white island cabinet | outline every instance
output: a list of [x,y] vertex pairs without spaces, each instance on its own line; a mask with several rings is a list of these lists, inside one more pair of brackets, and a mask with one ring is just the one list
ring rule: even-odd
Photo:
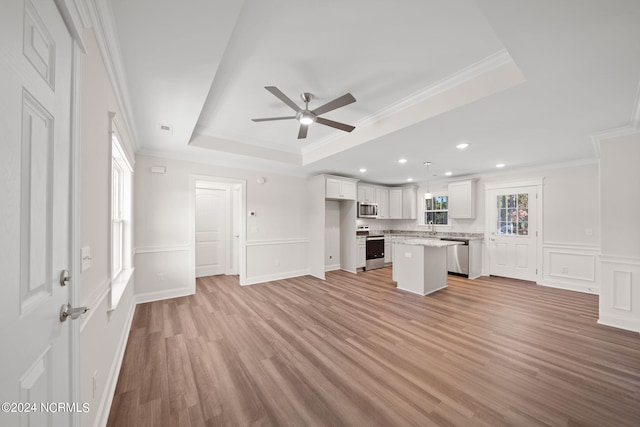
[[393,278],[397,283],[397,288],[410,292],[422,295],[426,295],[447,287],[447,246],[462,244],[462,242],[450,241],[444,241],[436,239],[408,239],[402,242],[393,244]]

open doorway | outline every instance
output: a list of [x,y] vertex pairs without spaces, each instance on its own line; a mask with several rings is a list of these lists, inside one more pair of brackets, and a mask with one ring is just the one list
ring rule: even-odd
[[223,274],[230,275],[239,275],[240,285],[245,282],[245,265],[244,246],[246,222],[244,213],[245,209],[245,181],[218,177],[198,176],[191,176],[192,212],[191,223],[192,276],[194,280],[199,277]]

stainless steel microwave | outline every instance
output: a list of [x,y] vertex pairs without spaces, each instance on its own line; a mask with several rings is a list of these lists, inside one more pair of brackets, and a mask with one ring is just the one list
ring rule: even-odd
[[378,205],[375,203],[357,203],[358,218],[377,218],[378,214]]

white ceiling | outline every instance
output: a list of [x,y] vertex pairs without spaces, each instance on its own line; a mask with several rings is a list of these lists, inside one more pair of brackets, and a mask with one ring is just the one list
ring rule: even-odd
[[[597,158],[591,135],[609,129],[637,125],[640,68],[640,1],[565,0],[561,2],[546,0],[400,0],[392,2],[377,0],[322,1],[296,0],[182,0],[111,0],[115,25],[139,151],[240,167],[296,174],[334,173],[380,183],[401,184],[410,176],[417,181],[427,179],[423,161],[432,161],[431,174],[453,171],[453,177],[494,171],[496,163],[506,163],[506,170]],[[328,113],[323,117],[357,126],[350,134],[314,123],[306,140],[296,140],[299,123],[295,120],[255,123],[250,118],[292,115],[292,110],[263,88],[274,85],[302,106],[300,92],[313,92],[312,109],[350,91],[358,102]],[[470,143],[463,153],[454,148],[460,142]],[[172,127],[172,132],[160,131],[160,124]],[[410,161],[401,166],[396,160],[403,157]]]

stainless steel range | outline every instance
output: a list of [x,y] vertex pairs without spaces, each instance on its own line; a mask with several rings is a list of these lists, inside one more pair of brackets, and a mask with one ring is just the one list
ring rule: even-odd
[[383,235],[368,235],[366,238],[366,260],[365,269],[368,270],[376,269],[384,267],[384,250],[385,244]]
[[368,225],[362,225],[357,227],[356,234],[358,236],[366,236],[366,243],[365,270],[377,269],[384,267],[384,235],[371,235],[370,230]]

